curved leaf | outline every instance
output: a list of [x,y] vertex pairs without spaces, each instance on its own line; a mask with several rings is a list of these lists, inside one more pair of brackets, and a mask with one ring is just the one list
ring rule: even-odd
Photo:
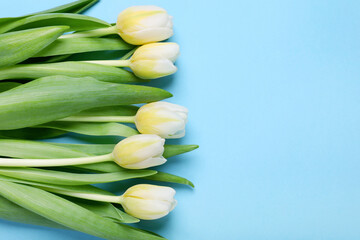
[[0,18],[0,32],[5,32],[1,29],[6,29],[8,24],[12,24],[17,21],[27,17],[40,14],[51,13],[78,13],[83,11],[89,8],[97,2],[99,1],[97,0],[79,0],[74,2],[73,2],[53,8],[39,12],[33,13],[31,14],[18,17],[14,17]]
[[60,136],[68,132],[65,131],[48,128],[40,128],[30,127],[28,128],[24,128],[12,130],[0,130],[0,137],[3,138],[8,138],[13,139],[11,138],[20,139],[41,139],[52,138]]
[[73,115],[86,109],[105,106],[123,105],[156,101],[172,96],[166,91],[161,89],[150,87],[120,84],[102,82],[90,77],[80,78],[73,78],[62,76],[49,76],[29,82],[13,89],[0,93],[0,130],[8,130],[22,128],[42,124]]
[[3,92],[19,86],[23,84],[15,82],[14,82],[0,82],[0,92]]
[[[89,154],[66,147],[60,146],[53,144],[41,142],[25,140],[20,140],[0,139],[0,156],[3,156],[15,158],[45,158],[43,159],[50,158],[63,158],[80,157],[84,157],[89,156]],[[112,151],[111,149],[108,153]]]
[[45,77],[53,75],[61,75],[71,77],[92,77],[98,80],[106,82],[123,83],[132,83],[148,81],[141,79],[137,78],[134,74],[124,69],[105,65],[82,62],[70,61],[68,62],[45,63],[41,64],[21,64],[0,69],[0,80],[11,79],[33,79]]
[[117,172],[109,173],[87,174],[75,173],[63,172],[59,171],[47,170],[35,168],[22,168],[0,167],[0,174],[6,176],[19,179],[36,182],[52,184],[59,185],[83,185],[103,183],[114,182],[120,181],[128,179],[144,177],[152,175],[158,173],[153,170],[134,170],[122,169]]
[[136,115],[137,111],[138,111],[139,107],[131,105],[125,105],[123,106],[110,106],[95,108],[88,109],[80,112],[74,115],[75,116],[132,116]]
[[56,26],[52,27],[46,27],[20,31],[2,34],[0,36],[0,67],[8,66],[16,64],[29,58],[50,44],[69,28],[66,26]]
[[[124,223],[135,223],[140,221],[136,218],[129,215],[117,208],[112,204],[107,202],[103,202],[93,201],[75,198],[71,198],[71,201],[83,207],[104,217],[109,218],[115,222]],[[8,177],[0,175],[0,180],[9,181],[11,182],[24,184],[34,186],[40,188],[44,190],[51,189],[59,190],[67,192],[71,192],[97,194],[115,196],[115,195],[109,192],[93,186],[92,185],[74,186],[53,185],[51,184],[39,183]],[[1,215],[1,200],[2,200],[0,196],[0,217]],[[30,221],[26,223],[31,223]]]
[[189,180],[185,178],[171,174],[163,172],[158,172],[158,173],[151,176],[145,177],[143,178],[149,180],[166,182],[183,184],[186,185],[190,186],[194,188],[194,184]]
[[62,5],[46,10],[38,12],[23,16],[24,17],[41,14],[50,13],[79,13],[89,8],[99,1],[100,0],[80,0],[72,2]]
[[43,57],[60,55],[69,54],[100,51],[117,50],[129,50],[135,47],[127,43],[120,38],[115,39],[111,38],[66,38],[64,39],[58,39],[50,45],[35,55],[34,57]]
[[0,29],[0,33],[12,31],[18,31],[20,30],[36,28],[48,26],[70,26],[67,30],[68,32],[73,31],[81,31],[107,27],[112,26],[106,22],[96,18],[84,15],[68,13],[48,13],[46,14],[40,14],[20,19],[14,22],[8,24]]
[[51,220],[73,229],[93,235],[102,238],[112,240],[136,240],[140,239],[145,240],[153,240],[164,239],[157,236],[135,228],[120,224],[117,224],[90,211],[72,202],[43,190],[28,186],[4,181],[0,181],[0,194],[15,203],[25,208]]
[[[118,136],[127,137],[132,136],[138,134],[137,130],[123,124],[117,123],[98,123],[76,122],[58,122],[53,122],[48,123],[40,125],[36,127],[43,128],[49,128],[54,129],[81,134],[87,135],[100,136]],[[1,135],[1,130],[0,133]]]
[[43,226],[56,228],[65,229],[65,227],[61,225],[32,212],[24,208],[23,208],[1,196],[0,197],[0,218],[3,219],[11,221],[23,223],[27,224],[31,224]]

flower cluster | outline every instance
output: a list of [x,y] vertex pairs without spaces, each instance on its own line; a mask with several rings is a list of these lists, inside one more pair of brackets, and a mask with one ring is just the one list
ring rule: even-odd
[[[144,81],[169,76],[177,71],[175,64],[181,50],[177,43],[165,41],[173,35],[172,18],[165,9],[155,6],[136,6],[125,9],[118,15],[116,25],[94,18],[76,13],[54,13],[50,10],[14,19],[0,23],[0,52],[4,53],[0,58],[0,80],[29,79],[27,83],[9,82],[0,82],[0,149],[10,149],[0,152],[0,196],[15,202],[15,206],[23,206],[47,219],[98,236],[111,239],[127,239],[129,232],[133,239],[149,239],[149,233],[123,225],[117,225],[113,222],[134,223],[140,219],[149,220],[162,218],[176,207],[175,190],[170,187],[145,184],[140,184],[130,187],[120,197],[92,185],[135,178],[193,185],[189,180],[172,174],[146,169],[167,163],[167,158],[197,149],[198,145],[166,145],[167,139],[184,138],[188,116],[188,108],[163,100],[173,95],[163,89],[141,85]],[[44,139],[56,137],[69,132],[94,136],[121,136],[121,140],[110,146],[106,144],[82,144],[65,144],[59,145],[43,142],[30,141],[28,136],[37,135],[30,139]],[[62,61],[72,54],[109,50],[129,50],[118,60],[107,60]],[[86,8],[92,5],[83,0],[55,8],[59,12]],[[71,205],[68,199],[62,199],[62,195],[105,203],[92,208],[89,203],[82,206],[74,201]],[[95,222],[100,222],[96,233],[85,230]],[[42,63],[26,64],[25,60],[36,57]],[[118,210],[112,203],[121,204],[125,212]],[[73,216],[80,219],[92,218],[90,222],[73,220]],[[64,166],[73,166],[68,168],[47,169]],[[13,197],[21,193],[23,197]],[[107,35],[116,35],[111,37],[101,37]],[[122,230],[114,231],[120,226]]]

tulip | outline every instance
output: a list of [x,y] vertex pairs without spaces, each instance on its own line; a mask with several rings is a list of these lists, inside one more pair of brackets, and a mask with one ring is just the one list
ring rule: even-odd
[[187,121],[187,117],[188,111],[185,107],[178,105],[170,103],[164,102],[153,102],[155,103],[150,103],[143,106],[139,109],[135,117],[135,123],[137,128],[140,133],[147,134],[155,134],[161,137],[170,139],[171,138],[182,138],[185,134],[185,126]]
[[98,37],[113,34],[118,34],[127,42],[134,45],[139,45],[166,40],[173,35],[173,30],[172,17],[167,13],[165,9],[155,6],[135,6],[127,8],[118,15],[116,26],[115,26],[70,34],[64,35],[59,38],[91,37]]
[[127,42],[134,45],[142,45],[148,43],[161,41],[167,39],[173,35],[172,22],[172,17],[167,13],[165,9],[155,6],[135,6],[126,9],[119,14],[116,25],[119,35]]
[[132,169],[142,169],[163,164],[167,161],[162,155],[164,151],[164,144],[165,140],[156,135],[148,134],[139,134],[127,138],[119,142],[114,148],[113,152],[105,155],[74,158],[52,159],[22,159],[0,158],[0,166],[15,167],[43,167],[62,166],[77,165],[95,163],[113,161],[122,167]]
[[126,213],[140,219],[147,220],[151,220],[158,219],[165,216],[175,208],[177,201],[173,198],[176,192],[173,188],[169,187],[146,184],[139,184],[128,188],[122,196],[116,196],[108,195],[78,191],[75,190],[69,191],[63,189],[55,188],[50,185],[44,186],[39,186],[39,188],[55,193],[90,200],[104,202],[114,203],[122,205]]
[[142,134],[129,137],[119,142],[115,147],[113,153],[115,162],[122,167],[130,169],[142,169],[146,168],[160,165],[165,163],[166,159],[162,156],[164,152],[164,144],[165,140],[157,135],[149,134]]
[[127,190],[122,196],[121,203],[125,211],[129,214],[140,219],[149,220],[157,219],[165,216],[176,207],[177,202],[174,198],[175,190],[169,187],[151,185],[147,184],[140,184],[132,187]]
[[185,107],[178,105],[170,103],[164,102],[153,102],[140,107],[135,116],[73,116],[58,120],[59,121],[84,122],[116,122],[135,123],[136,126],[139,132],[143,134],[155,134],[163,138],[167,139],[176,138],[182,138],[185,134],[185,127],[187,120],[188,111]]
[[147,79],[153,79],[170,75],[176,72],[177,68],[174,64],[179,54],[179,45],[175,43],[166,42],[164,43],[152,43],[144,45],[138,48],[134,53],[130,59],[126,60],[109,60],[83,61],[85,62],[106,65],[120,67],[130,67],[134,74],[140,78]]

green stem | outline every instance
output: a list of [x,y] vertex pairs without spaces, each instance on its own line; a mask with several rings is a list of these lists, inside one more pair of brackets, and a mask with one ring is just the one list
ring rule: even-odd
[[116,26],[110,26],[112,27],[103,28],[92,30],[80,32],[69,34],[63,35],[60,37],[59,37],[60,39],[69,38],[89,37],[99,37],[112,34],[117,34],[118,32]]
[[4,158],[0,158],[0,166],[5,167],[49,167],[62,166],[79,165],[86,164],[103,162],[110,161],[114,160],[113,155],[112,153],[104,155],[87,157],[73,158],[51,159],[22,159]]
[[97,194],[85,193],[70,191],[63,190],[46,187],[40,186],[37,187],[47,191],[64,195],[78,198],[96,201],[114,203],[118,203],[118,204],[122,203],[122,196],[116,196]]
[[81,61],[79,62],[84,62],[98,64],[109,66],[122,67],[129,67],[130,65],[130,61],[128,60],[93,60],[91,61]]
[[114,122],[131,123],[135,123],[135,116],[72,116],[70,117],[69,117],[57,120],[55,121],[78,122]]

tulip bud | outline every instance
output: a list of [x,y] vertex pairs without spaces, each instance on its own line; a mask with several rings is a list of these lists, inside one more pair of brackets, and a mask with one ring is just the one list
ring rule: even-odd
[[174,198],[175,190],[169,187],[159,186],[147,184],[140,184],[129,188],[121,197],[121,203],[125,211],[129,214],[140,219],[149,220],[157,219],[167,215],[171,211],[173,210],[177,203]]
[[173,35],[172,22],[172,17],[168,15],[165,9],[155,6],[134,6],[126,9],[119,14],[116,25],[120,36],[127,42],[134,45],[142,45],[148,43],[160,41],[167,39]]
[[170,75],[176,72],[178,68],[173,64],[177,58],[179,54],[179,45],[175,43],[153,43],[144,45],[138,48],[130,59],[129,67],[131,68],[135,75],[141,78],[148,79],[152,79]]
[[150,134],[139,134],[127,138],[119,142],[115,147],[113,152],[114,160],[116,163],[122,167],[130,169],[142,169],[146,168],[160,165],[166,162],[166,159],[162,156],[164,151],[164,144],[165,140],[160,137],[156,135]]
[[187,121],[187,117],[188,111],[185,107],[178,105],[170,103],[164,102],[153,102],[155,103],[150,103],[143,106],[139,109],[135,117],[135,123],[137,128],[140,133],[149,134],[154,134],[158,135],[163,138],[182,138],[185,134],[185,126]]

